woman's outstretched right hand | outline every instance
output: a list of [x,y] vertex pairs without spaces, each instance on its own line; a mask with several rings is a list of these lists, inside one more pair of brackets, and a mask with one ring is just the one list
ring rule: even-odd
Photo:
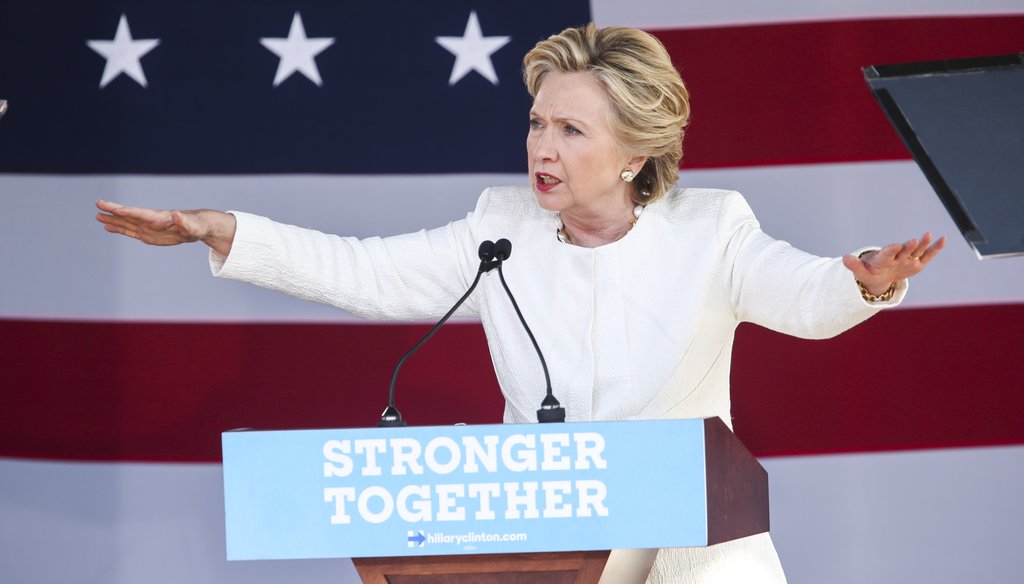
[[202,241],[224,257],[230,253],[235,231],[235,218],[231,214],[207,209],[186,211],[176,210],[157,210],[139,207],[128,207],[100,199],[95,204],[101,212],[96,214],[97,220],[103,224],[106,231],[127,236],[151,245],[167,246],[198,241]]

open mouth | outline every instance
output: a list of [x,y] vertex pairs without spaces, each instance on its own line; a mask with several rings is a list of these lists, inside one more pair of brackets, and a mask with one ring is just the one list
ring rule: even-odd
[[542,191],[547,191],[559,185],[562,181],[556,177],[545,173],[535,173],[537,188]]

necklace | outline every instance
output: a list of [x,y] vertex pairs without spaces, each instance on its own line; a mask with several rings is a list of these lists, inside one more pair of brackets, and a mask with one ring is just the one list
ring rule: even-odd
[[[560,242],[572,245],[578,245],[567,231],[559,213],[555,212],[556,232],[556,236]],[[645,208],[643,205],[636,205],[633,210],[633,217],[629,222],[629,226],[626,231],[627,233],[633,229]]]

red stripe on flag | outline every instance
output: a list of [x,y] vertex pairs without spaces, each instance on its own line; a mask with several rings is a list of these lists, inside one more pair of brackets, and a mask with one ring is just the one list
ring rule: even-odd
[[[186,324],[0,321],[0,368],[3,372],[3,409],[0,413],[0,455],[46,458],[209,461],[220,459],[220,432],[236,428],[276,429],[375,426],[385,405],[392,368],[400,356],[426,332],[426,325],[392,325]],[[399,379],[397,405],[412,425],[501,422],[502,404],[481,327],[477,325],[446,326],[404,366]]]
[[693,114],[684,149],[685,167],[714,167],[904,159],[910,157],[866,85],[861,68],[872,65],[939,60],[1016,53],[1024,49],[1024,16],[841,21],[654,31],[668,49],[691,91]]
[[809,341],[781,335],[753,325],[742,325],[734,347],[733,410],[735,431],[760,455],[777,455],[951,447],[1024,443],[1024,426],[1019,417],[1024,408],[1024,304],[887,311],[828,341]]
[[[4,373],[0,417],[0,455],[60,459],[218,461],[220,432],[241,426],[267,429],[374,426],[384,403],[393,363],[427,328],[417,325],[142,324],[0,321],[0,367]],[[1019,368],[1024,344],[1024,304],[1020,305],[889,311],[846,333],[828,341],[803,341],[744,324],[739,330],[734,353],[733,384],[735,427],[741,438],[759,455],[882,450],[994,444],[1024,443],[1024,427],[1018,416],[1024,409],[1024,379]],[[413,425],[500,422],[502,403],[479,325],[453,325],[447,327],[405,366],[399,382],[398,407]]]

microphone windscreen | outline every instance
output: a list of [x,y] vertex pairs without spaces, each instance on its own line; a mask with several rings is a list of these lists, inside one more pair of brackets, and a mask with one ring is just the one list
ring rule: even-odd
[[489,240],[485,240],[480,244],[478,252],[479,258],[483,261],[491,261],[494,257],[494,251],[495,243]]
[[506,260],[510,257],[512,249],[512,243],[508,240],[503,238],[494,243],[494,255],[497,259],[502,261]]

